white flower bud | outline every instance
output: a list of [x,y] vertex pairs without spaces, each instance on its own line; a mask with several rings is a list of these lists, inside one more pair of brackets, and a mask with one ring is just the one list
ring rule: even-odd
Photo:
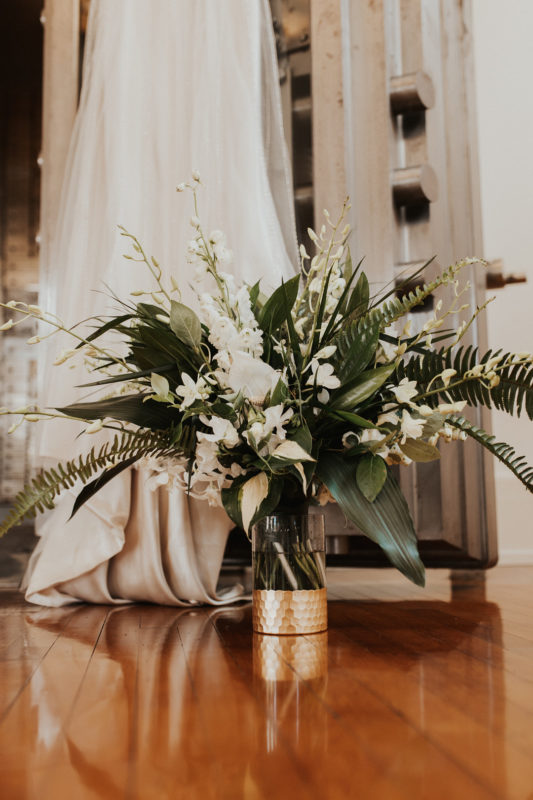
[[200,226],[200,222],[199,218],[195,215],[193,215],[190,219],[190,224],[192,227],[197,228]]
[[9,308],[15,308],[20,303],[17,301],[12,300],[5,304]]
[[52,365],[61,365],[70,358],[77,352],[75,349],[65,349],[58,355]]
[[192,177],[195,182],[199,183],[201,179],[198,170],[193,170],[192,173]]
[[102,419],[98,419],[93,422],[86,428],[84,432],[88,434],[93,434],[99,432],[103,427],[103,421]]
[[40,337],[36,336],[34,336],[27,340],[27,344],[31,345],[39,343],[41,341]]
[[13,319],[9,319],[7,322],[0,326],[0,331],[8,330],[12,328],[14,324],[14,323]]
[[183,192],[186,188],[186,184],[182,182],[183,183],[178,184],[177,189],[175,189],[179,192]]
[[35,305],[28,305],[28,310],[35,315],[40,316],[44,315],[42,310],[39,306]]

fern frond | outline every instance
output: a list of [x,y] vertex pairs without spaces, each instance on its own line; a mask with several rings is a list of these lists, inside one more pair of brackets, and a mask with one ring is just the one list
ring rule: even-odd
[[455,427],[465,432],[493,454],[497,458],[510,469],[529,491],[533,492],[533,467],[528,465],[527,461],[523,456],[517,455],[513,447],[504,442],[496,442],[494,436],[479,428],[463,417],[457,415],[448,418],[448,422]]
[[429,283],[425,283],[417,287],[401,298],[395,298],[368,312],[368,317],[374,320],[378,320],[381,331],[408,313],[416,306],[421,304],[440,287],[451,284],[461,270],[468,265],[478,263],[479,259],[466,258],[448,267],[441,275]]
[[[476,365],[486,363],[491,357],[501,354],[489,351],[480,358],[477,348],[470,345],[452,352],[446,348],[434,352],[428,351],[424,355],[412,358],[398,366],[397,373],[398,381],[405,377],[416,382],[422,391],[445,369],[451,368],[457,371],[448,389],[443,387],[436,393],[424,398],[424,402],[435,408],[439,401],[453,402],[463,400],[473,406],[494,407],[519,417],[522,410],[533,420],[533,363],[514,364],[498,369],[497,373],[500,379],[499,385],[489,389],[481,378],[467,375]],[[505,362],[512,354],[508,353],[502,356],[501,363]],[[434,383],[431,388],[437,389],[438,385]]]
[[162,455],[169,451],[168,437],[151,431],[141,432],[125,432],[105,443],[98,448],[94,447],[86,454],[46,470],[42,470],[35,478],[18,493],[11,509],[0,525],[0,537],[4,535],[9,529],[27,517],[35,517],[37,513],[54,507],[54,501],[62,491],[73,487],[79,479],[84,485],[97,472],[124,459],[139,458],[148,455]]

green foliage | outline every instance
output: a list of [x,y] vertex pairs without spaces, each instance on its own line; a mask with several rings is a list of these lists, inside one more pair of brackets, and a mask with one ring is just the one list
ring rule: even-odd
[[85,485],[94,474],[108,466],[115,466],[117,461],[128,460],[130,464],[147,455],[163,455],[168,452],[168,438],[161,434],[155,434],[148,431],[137,434],[127,431],[98,448],[93,447],[87,454],[63,463],[58,463],[56,467],[41,471],[16,497],[12,508],[0,526],[0,536],[4,535],[12,526],[17,524],[27,517],[34,517],[37,513],[54,507],[54,502],[61,491],[72,488],[79,479]]
[[134,394],[107,398],[98,401],[78,403],[57,409],[63,413],[85,420],[95,420],[107,417],[131,423],[143,428],[148,428],[152,430],[161,430],[168,429],[173,423],[177,424],[181,416],[178,411],[148,399],[142,394]]
[[425,582],[424,568],[418,553],[416,536],[406,501],[397,483],[389,472],[382,489],[374,502],[369,502],[357,485],[355,470],[340,454],[325,453],[317,466],[318,475],[348,518],[367,536],[381,547],[393,565],[417,585],[423,586]]
[[283,283],[276,289],[268,299],[261,310],[259,316],[259,324],[265,333],[277,331],[286,319],[296,300],[300,281],[300,276],[298,275]]
[[516,477],[521,481],[528,490],[533,492],[533,467],[529,466],[523,456],[519,456],[511,446],[503,442],[496,442],[494,437],[461,416],[456,415],[448,419],[450,424],[466,433],[490,452],[511,470]]
[[[398,367],[398,381],[404,377],[416,381],[420,387],[425,387],[446,368],[456,369],[457,375],[452,378],[451,384],[458,384],[447,389],[442,386],[439,392],[426,398],[424,402],[434,407],[443,399],[447,401],[457,401],[464,400],[472,406],[494,407],[519,416],[524,409],[529,419],[533,419],[533,364],[522,364],[510,365],[497,370],[500,381],[499,385],[489,389],[479,377],[469,377],[465,374],[479,364],[484,364],[492,357],[499,354],[489,350],[481,359],[477,350],[471,346],[458,348],[454,353],[447,348],[432,352],[427,352],[422,356],[413,358]],[[440,384],[436,380],[431,389],[438,389]],[[502,364],[511,354],[507,353],[502,358]]]
[[187,306],[172,299],[171,303],[170,320],[170,326],[173,332],[180,341],[194,350],[200,346],[202,330],[200,320],[194,311]]
[[440,453],[437,448],[421,439],[416,439],[408,438],[405,443],[398,444],[402,451],[407,457],[416,462],[429,462],[440,459]]
[[387,467],[384,460],[378,455],[367,453],[361,457],[357,465],[356,472],[356,479],[358,487],[369,502],[373,502],[380,492],[387,478]]
[[470,262],[466,260],[451,266],[435,279],[429,283],[425,283],[417,287],[400,298],[396,297],[387,302],[381,303],[382,298],[377,299],[381,304],[379,308],[373,308],[369,313],[371,319],[379,320],[379,326],[382,331],[387,327],[408,313],[415,307],[421,304],[441,286],[449,284],[455,277],[462,267]]
[[341,389],[343,390],[333,398],[332,405],[334,409],[349,410],[359,407],[365,400],[374,395],[395,369],[395,365],[385,365],[361,373],[357,379]]
[[[243,485],[250,479],[251,475],[247,475],[236,478],[229,487],[221,490],[221,497],[224,508],[229,517],[239,528],[243,528],[242,513],[242,495]],[[281,497],[284,481],[280,476],[270,476],[268,494],[262,502],[252,518],[251,525],[253,525],[256,521],[273,512],[278,505]]]
[[343,383],[355,378],[367,367],[374,355],[378,346],[379,328],[379,320],[367,315],[363,317],[348,321],[334,339],[334,343],[337,347],[336,360],[338,364],[338,376]]

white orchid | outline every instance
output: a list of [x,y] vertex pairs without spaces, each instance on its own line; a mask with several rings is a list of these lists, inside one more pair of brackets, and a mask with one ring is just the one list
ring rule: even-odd
[[192,405],[197,400],[201,401],[207,398],[211,392],[211,388],[207,382],[200,376],[195,382],[186,372],[181,374],[182,383],[176,387],[175,392],[178,396],[183,398],[182,402],[180,406],[182,410]]
[[401,426],[401,430],[402,436],[401,441],[402,445],[408,438],[415,439],[419,438],[422,436],[425,423],[423,419],[419,419],[412,417],[408,411],[404,409],[402,413]]
[[438,405],[438,412],[443,415],[445,415],[457,413],[461,413],[467,404],[467,401],[458,401],[450,403],[442,403]]
[[230,421],[221,417],[215,416],[208,418],[202,415],[200,419],[201,422],[212,429],[213,433],[209,434],[198,432],[197,437],[198,441],[207,441],[216,442],[224,445],[228,448],[234,447],[239,444],[240,438],[238,432]]
[[440,379],[442,380],[444,386],[446,387],[449,385],[451,378],[457,374],[457,370],[450,368],[444,370],[440,375]]
[[310,363],[311,374],[307,380],[307,385],[314,385],[326,389],[337,389],[341,384],[340,380],[334,375],[334,368],[330,363],[320,364],[315,356]]
[[391,387],[391,390],[399,404],[402,403],[412,405],[412,398],[416,396],[418,393],[416,381],[409,381],[408,378],[403,378],[397,387]]
[[236,393],[240,392],[246,397],[253,400],[256,404],[261,404],[268,393],[273,391],[279,380],[282,376],[282,372],[276,370],[267,363],[245,352],[235,352],[232,357],[232,364],[224,377],[226,386]]

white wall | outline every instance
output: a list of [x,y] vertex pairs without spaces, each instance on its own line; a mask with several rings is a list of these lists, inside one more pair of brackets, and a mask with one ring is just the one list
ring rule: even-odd
[[[529,282],[495,291],[496,299],[488,308],[489,343],[491,347],[501,346],[510,351],[533,350],[533,47],[531,41],[533,26],[533,0],[472,0],[474,55],[478,120],[478,133],[484,252],[486,259],[503,258],[506,272],[524,272]],[[500,559],[501,563],[533,563],[533,498],[505,467],[497,463],[495,468]],[[493,431],[498,439],[510,443],[533,464],[533,425],[525,416],[517,420],[499,412],[493,414]]]

